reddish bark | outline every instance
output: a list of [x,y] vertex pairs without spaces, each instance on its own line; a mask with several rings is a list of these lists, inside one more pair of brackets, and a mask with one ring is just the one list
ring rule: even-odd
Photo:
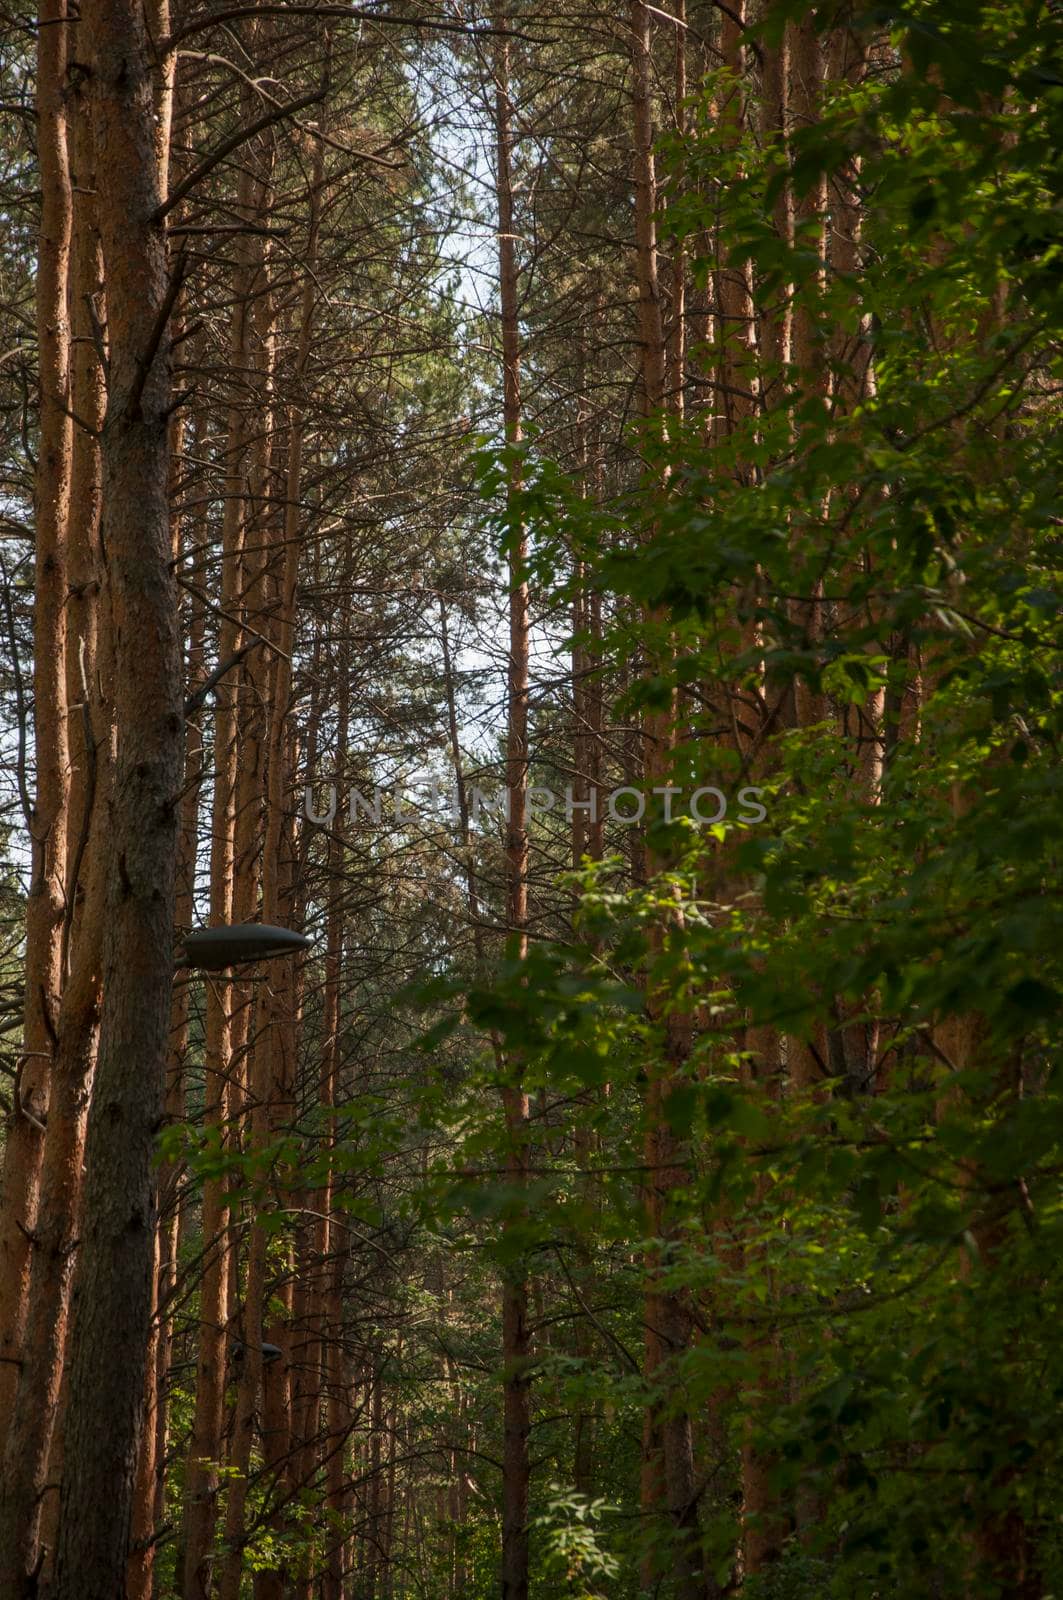
[[99,1054],[86,1143],[86,1183],[76,1282],[65,1456],[54,1589],[57,1600],[110,1600],[123,1589],[152,1300],[155,1216],[152,1158],[163,1107],[173,962],[174,881],[183,736],[182,677],[168,500],[170,370],[167,319],[172,303],[154,138],[152,51],[142,10],[125,0],[85,0],[81,14],[88,50],[101,238],[108,297],[109,369],[107,408],[102,436],[104,593],[114,664],[114,705],[117,743],[102,870],[107,886]]

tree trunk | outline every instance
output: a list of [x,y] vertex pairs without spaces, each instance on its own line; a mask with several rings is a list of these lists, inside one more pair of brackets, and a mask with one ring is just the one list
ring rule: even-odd
[[161,197],[156,151],[151,48],[142,11],[127,0],[85,0],[81,13],[89,57],[101,238],[107,287],[110,352],[107,409],[101,442],[105,597],[113,656],[117,747],[106,844],[107,895],[99,1056],[87,1137],[83,1224],[77,1269],[64,1472],[54,1590],[57,1600],[112,1600],[123,1591],[151,1309],[155,1225],[152,1156],[163,1109],[173,964],[174,881],[183,736],[182,677],[168,506],[169,309],[166,236],[155,216]]
[[[61,969],[69,969],[57,1017],[47,1126],[40,1154],[38,1218],[25,1297],[25,1340],[16,1391],[10,1407],[0,1502],[0,1567],[27,1575],[36,1571],[49,1550],[38,1551],[37,1531],[51,1472],[60,1462],[51,1450],[66,1344],[68,1294],[78,1228],[85,1120],[97,1039],[103,884],[100,868],[100,809],[108,774],[109,739],[106,711],[96,691],[99,484],[97,443],[84,427],[70,440],[69,525],[65,535],[70,594],[67,610],[64,702],[77,714],[68,743],[72,759],[66,808],[72,831],[59,944]],[[88,311],[82,300],[98,286],[98,246],[92,197],[79,195],[68,299],[70,324],[83,326]],[[98,359],[88,341],[76,345],[68,361],[73,408],[90,427],[100,425],[102,406]],[[75,120],[73,155],[82,186],[91,186],[92,142],[84,116]],[[54,1534],[56,1499],[47,1498],[49,1531]],[[39,637],[37,655],[48,646]]]
[[[527,1600],[529,1581],[529,1538],[528,1533],[530,1398],[527,1267],[521,1258],[504,1269],[502,1292],[503,1388],[503,1451],[502,1600]],[[524,529],[511,528],[509,558],[509,639],[506,770],[507,814],[506,853],[506,924],[520,960],[527,955],[528,875],[528,839],[526,815],[528,774],[527,734],[529,674],[527,539]],[[495,62],[496,183],[503,374],[503,412],[506,447],[514,451],[522,440],[518,287],[512,177],[512,115],[508,40],[499,41]],[[515,1188],[527,1184],[529,1099],[521,1080],[521,1063],[513,1058],[505,1064],[506,1083],[502,1091],[507,1137],[507,1178]],[[507,469],[510,505],[521,486],[520,459],[512,458]],[[503,9],[497,8],[497,23],[504,24]]]
[[[279,549],[268,553],[261,581],[270,575],[267,569],[280,557],[279,601],[269,618],[264,594],[261,598],[263,628],[268,628],[277,648],[265,664],[268,674],[265,774],[267,787],[262,866],[262,920],[272,924],[282,919],[281,896],[284,820],[289,799],[287,719],[290,709],[295,593],[300,547],[299,510],[302,472],[303,416],[297,405],[290,413],[284,522],[275,530],[271,517],[259,540],[266,551],[279,533]],[[268,1237],[263,1224],[255,1219],[251,1232],[243,1325],[244,1356],[238,1389],[230,1466],[234,1469],[226,1510],[226,1555],[220,1586],[221,1600],[237,1600],[242,1572],[245,1511],[256,1403],[265,1376],[261,1359]],[[276,1100],[275,1074],[283,1056],[284,1017],[277,1014],[279,995],[291,1002],[289,962],[277,966],[260,997],[263,1015],[253,1048],[251,1151],[265,1149],[270,1137],[270,1110]],[[297,374],[301,383],[309,355],[316,287],[313,274],[318,198],[322,169],[319,140],[312,172],[311,239],[299,324]],[[264,294],[258,302],[263,315],[259,344],[262,361],[270,361],[273,341],[270,296]],[[260,464],[258,503],[269,506],[268,458]],[[248,795],[244,802],[247,816],[258,815],[255,797]],[[263,425],[261,432],[267,442],[273,430]],[[266,371],[267,386],[273,373]]]
[[[630,0],[634,153],[636,262],[639,295],[643,409],[648,419],[662,414],[666,399],[666,345],[659,278],[656,215],[659,202],[653,147],[654,138],[651,92],[651,22],[645,0]],[[677,1593],[684,1600],[703,1600],[705,1589],[700,1555],[691,1418],[684,1408],[654,1400],[647,1406],[643,1431],[641,1493],[642,1513],[650,1520],[665,1511],[675,1540],[670,1552]],[[663,1101],[689,1053],[691,1028],[687,1015],[672,1013],[656,1017],[663,1030],[665,1061],[648,1086],[645,1101],[645,1158],[650,1173],[645,1194],[649,1237],[666,1243],[672,1232],[665,1196],[687,1182],[682,1150],[663,1113]],[[689,1343],[689,1320],[678,1294],[660,1287],[661,1251],[655,1246],[649,1255],[644,1321],[644,1375],[649,1384],[658,1385]],[[647,789],[670,782],[670,754],[674,738],[675,706],[645,718],[644,782]],[[642,1571],[642,1587],[656,1587],[652,1561],[645,1559]],[[651,1016],[659,1010],[654,994],[646,994]],[[647,872],[654,865],[647,852]],[[673,920],[679,925],[678,907]]]
[[[212,1176],[204,1180],[201,1209],[202,1247],[206,1253],[200,1301],[195,1403],[185,1476],[182,1592],[185,1600],[210,1600],[210,1555],[216,1514],[217,1474],[224,1420],[225,1338],[229,1312],[228,1280],[229,1226],[225,1178]],[[239,742],[236,666],[220,680],[216,692],[210,874],[210,921],[219,924],[234,920],[236,801]],[[226,495],[222,526],[221,577],[222,611],[218,642],[219,666],[233,659],[241,642],[239,615],[244,586],[245,478],[249,421],[240,405],[228,409]],[[205,1034],[206,1081],[205,1128],[221,1141],[226,1137],[231,1095],[229,1079],[234,1053],[234,1015],[240,1002],[237,987],[208,980]],[[250,292],[256,241],[241,239],[234,274],[234,300],[230,330],[230,360],[242,372],[250,365]],[[253,177],[245,163],[240,180],[240,213],[253,221]]]
[[14,1097],[16,1111],[6,1140],[0,1234],[0,1418],[11,1419],[18,1374],[42,1149],[42,1137],[62,983],[61,947],[67,865],[68,726],[65,681],[65,646],[67,627],[67,539],[72,459],[72,425],[70,415],[70,340],[67,301],[72,221],[72,199],[64,89],[68,48],[66,0],[44,0],[37,32],[37,143],[41,198],[36,297],[39,380],[39,448],[35,492],[35,608],[34,703],[37,790],[29,821],[32,855],[26,922],[23,1040]]

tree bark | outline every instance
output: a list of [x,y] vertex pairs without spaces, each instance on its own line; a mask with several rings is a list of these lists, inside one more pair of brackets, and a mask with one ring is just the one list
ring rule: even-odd
[[[212,1176],[204,1180],[201,1209],[202,1247],[207,1252],[201,1289],[194,1412],[185,1473],[182,1592],[185,1600],[209,1600],[211,1577],[210,1555],[216,1515],[217,1474],[224,1420],[225,1342],[228,1319],[229,1225],[225,1178]],[[234,920],[237,785],[239,744],[237,668],[232,668],[217,686],[213,736],[214,758],[210,866],[210,921],[219,925]],[[222,527],[221,572],[222,615],[218,639],[219,666],[234,657],[241,642],[239,615],[244,593],[247,494],[245,480],[250,427],[244,409],[236,402],[229,407],[226,447],[226,495]],[[220,1142],[226,1138],[231,1102],[230,1074],[240,1023],[238,986],[207,981],[205,1038],[206,1096],[204,1125]],[[230,361],[235,369],[245,372],[251,363],[250,294],[259,242],[247,236],[238,244],[230,332]],[[240,178],[239,213],[254,222],[254,176],[245,162]]]
[[[528,1533],[530,1401],[530,1338],[526,1263],[520,1258],[505,1268],[502,1287],[503,1443],[502,1600],[527,1600],[529,1584],[529,1537]],[[527,538],[524,527],[511,527],[509,557],[509,636],[506,768],[507,818],[506,843],[506,923],[518,960],[527,955],[528,879],[527,786],[528,782],[527,734],[529,677]],[[496,189],[503,372],[503,416],[506,447],[515,452],[522,439],[518,278],[514,218],[512,166],[513,143],[509,40],[499,40],[495,60]],[[529,1099],[522,1082],[520,1061],[514,1058],[504,1063],[503,1105],[507,1135],[506,1160],[508,1181],[516,1188],[527,1182]],[[507,494],[511,507],[522,483],[519,456],[509,460]],[[498,26],[504,21],[501,7],[497,8]]]
[[[102,405],[98,360],[89,343],[81,343],[66,352],[71,407],[88,424],[69,439],[68,526],[62,530],[70,592],[65,614],[65,662],[50,661],[47,675],[72,713],[73,732],[68,734],[67,815],[77,838],[71,838],[59,939],[59,966],[66,980],[56,1016],[47,1128],[40,1144],[39,1199],[28,1282],[24,1292],[25,1335],[17,1378],[17,1390],[11,1400],[0,1499],[0,1568],[28,1580],[50,1552],[38,1551],[38,1529],[50,1474],[60,1463],[51,1448],[60,1392],[67,1327],[68,1295],[78,1228],[85,1118],[95,1056],[99,1006],[99,956],[104,886],[98,849],[100,798],[106,792],[109,746],[106,712],[97,692],[98,452],[89,428],[100,425]],[[55,285],[67,297],[68,326],[84,325],[87,309],[81,300],[98,287],[97,246],[93,200],[78,195],[78,231],[69,255],[68,285]],[[71,201],[75,176],[91,187],[92,144],[84,117],[75,117],[71,154],[77,169],[52,178],[69,184]],[[48,1499],[49,1525],[54,1528],[55,1496]],[[37,658],[50,647],[38,634]]]
[[[646,997],[647,1009],[662,1027],[665,1059],[648,1083],[645,1095],[645,1157],[649,1173],[645,1195],[648,1236],[658,1242],[649,1253],[644,1318],[644,1376],[650,1386],[672,1381],[671,1370],[689,1341],[689,1318],[678,1294],[661,1286],[662,1248],[673,1234],[666,1195],[687,1182],[681,1145],[664,1118],[664,1101],[690,1051],[690,1018],[680,1011],[663,1014],[652,990]],[[651,76],[651,20],[645,0],[631,0],[629,12],[632,60],[636,263],[640,310],[642,392],[644,416],[664,420],[667,351],[659,274],[656,215],[659,203],[655,163]],[[644,1416],[640,1499],[643,1513],[650,1520],[664,1513],[675,1540],[670,1549],[677,1594],[684,1600],[704,1600],[705,1584],[700,1552],[691,1418],[686,1408],[656,1399],[649,1402]],[[674,704],[645,718],[643,775],[646,788],[668,783],[676,708]],[[647,1555],[640,1575],[643,1588],[656,1587],[655,1563]],[[675,360],[672,411],[679,411],[681,399],[680,367]],[[672,926],[682,926],[678,906],[671,918]],[[653,936],[659,945],[666,933],[662,926]],[[659,626],[662,620],[651,613],[646,620]],[[647,851],[646,871],[655,869]]]
[[39,385],[39,450],[35,490],[35,608],[34,709],[36,762],[36,793],[29,822],[32,857],[26,921],[23,1041],[15,1093],[15,1114],[6,1140],[0,1234],[0,1418],[11,1419],[18,1374],[30,1267],[30,1243],[36,1219],[43,1128],[62,983],[61,950],[67,864],[68,729],[65,678],[67,539],[72,463],[72,425],[70,415],[70,337],[67,302],[72,222],[72,197],[64,89],[68,49],[67,0],[44,0],[37,32],[37,147],[41,197],[36,297]]
[[152,53],[142,10],[127,0],[85,0],[81,14],[88,51],[101,239],[108,296],[109,368],[107,407],[101,442],[105,600],[114,657],[114,702],[117,742],[106,846],[107,895],[99,1056],[87,1136],[84,1217],[77,1269],[64,1469],[54,1590],[57,1600],[112,1600],[123,1591],[152,1299],[155,1214],[152,1156],[163,1109],[173,963],[174,880],[183,733],[181,661],[168,503],[170,365],[167,326],[170,298],[165,231],[155,218],[161,199],[155,136]]

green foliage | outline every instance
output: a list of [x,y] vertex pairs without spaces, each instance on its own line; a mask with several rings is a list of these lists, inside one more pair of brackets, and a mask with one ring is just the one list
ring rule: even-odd
[[[661,1600],[673,1594],[674,1528],[639,1509],[640,1446],[646,1408],[692,1416],[705,1472],[697,1503],[702,1556],[722,1587],[737,1584],[741,1449],[756,1447],[787,1520],[780,1559],[741,1589],[752,1600],[1002,1600],[1002,1583],[972,1565],[979,1530],[1026,1526],[1046,1597],[1063,1586],[1059,1533],[1063,1111],[1058,1067],[1063,976],[1060,623],[1063,448],[1057,418],[1063,324],[1063,20],[1056,5],[915,0],[909,5],[816,8],[824,28],[842,20],[879,51],[864,82],[831,84],[822,117],[784,141],[717,115],[733,76],[698,85],[684,134],[666,141],[665,238],[684,241],[692,283],[706,289],[723,266],[749,275],[762,319],[786,305],[809,332],[816,371],[748,359],[741,374],[757,402],[726,438],[708,436],[704,414],[655,421],[631,440],[646,469],[589,494],[586,475],[549,456],[559,430],[530,428],[520,448],[477,443],[484,526],[503,556],[529,531],[529,580],[545,615],[597,595],[606,626],[601,674],[627,678],[617,717],[629,722],[679,706],[674,785],[757,783],[769,812],[763,825],[669,823],[651,804],[645,837],[659,869],[642,882],[619,853],[569,872],[540,896],[529,954],[452,945],[440,935],[463,892],[451,852],[426,896],[426,853],[367,911],[353,943],[385,946],[396,965],[381,977],[370,952],[344,994],[341,1051],[359,1079],[335,1114],[300,1107],[297,1129],[250,1153],[233,1136],[167,1129],[161,1155],[266,1220],[277,1279],[288,1245],[323,1184],[372,1265],[349,1291],[350,1342],[392,1385],[399,1439],[457,1440],[410,1456],[431,1582],[482,1600],[498,1592],[500,1459],[498,1280],[522,1265],[534,1309],[532,1542],[535,1597],[629,1600],[649,1561]],[[822,178],[837,209],[850,192],[863,201],[859,273],[824,264],[814,224],[780,236],[776,202],[811,195]],[[643,1371],[647,1263],[688,1309],[695,1336],[649,1379]],[[261,1517],[247,1566],[309,1563],[325,1539],[312,1496],[279,1525]],[[409,366],[408,424],[461,395],[454,372],[437,360]],[[647,1148],[662,1132],[677,1148],[663,1231],[647,1207]],[[499,1092],[519,1077],[536,1112],[517,1178]],[[674,1019],[692,1019],[690,1046],[654,1100]],[[594,1493],[577,1488],[573,1417],[589,1439]],[[445,1499],[462,1442],[474,1440],[460,1464],[469,1504],[457,1521]],[[497,872],[483,872],[483,925],[501,924]],[[190,1396],[178,1383],[170,1400],[175,1438],[188,1436]],[[809,7],[786,0],[762,24],[765,41]],[[394,1270],[395,1238],[416,1239],[418,1271]],[[736,703],[764,737],[720,733]],[[306,1034],[319,1045],[324,1025],[310,984]],[[753,1028],[781,1042],[768,1063]]]
[[[1062,1581],[1055,1508],[1063,1479],[1056,1441],[1063,1375],[1054,1328],[1058,1316],[1063,1115],[1058,1069],[1063,933],[1058,889],[1061,834],[1060,526],[1063,453],[1056,412],[1063,310],[1059,217],[1063,188],[1063,22],[1055,6],[930,1],[858,11],[854,27],[894,29],[890,68],[832,88],[821,120],[783,146],[712,120],[725,80],[708,84],[692,130],[670,150],[677,179],[663,226],[688,243],[695,281],[710,281],[714,260],[697,256],[717,211],[729,266],[749,271],[764,304],[788,286],[819,350],[815,376],[791,366],[746,374],[764,401],[725,441],[708,444],[700,417],[644,439],[649,484],[605,507],[592,505],[534,443],[525,449],[519,517],[532,531],[536,577],[569,599],[564,551],[578,553],[581,581],[619,599],[608,644],[615,661],[639,651],[651,668],[628,695],[629,711],[663,707],[678,690],[690,741],[676,753],[674,783],[727,769],[710,690],[727,684],[758,698],[771,732],[755,756],[770,815],[762,828],[658,829],[669,871],[632,891],[609,860],[579,874],[575,939],[543,944],[466,995],[467,1018],[520,1048],[529,1085],[563,1096],[597,1132],[607,1127],[615,1163],[638,1153],[617,1129],[618,1106],[638,1123],[641,1089],[661,1059],[667,1014],[696,1014],[695,1043],[661,1110],[683,1149],[690,1183],[671,1197],[678,1226],[664,1249],[667,1281],[699,1305],[703,1332],[669,1376],[694,1415],[725,1404],[733,1446],[752,1428],[783,1504],[815,1501],[814,1526],[748,1594],[764,1597],[1001,1596],[1000,1577],[970,1565],[978,1529],[1026,1526],[1046,1594]],[[811,231],[786,244],[771,219],[781,188],[858,182],[865,201],[860,273],[824,272]],[[603,1171],[592,1217],[571,1203],[576,1177],[559,1162],[537,1184],[524,1249],[561,1237],[606,1250],[640,1215]],[[571,1495],[549,1558],[577,1593],[618,1593],[615,1566],[595,1574],[590,1509]],[[750,1023],[815,1048],[820,1084],[810,1093],[761,1070],[741,1042]],[[735,1507],[717,1491],[701,1504],[704,1544],[727,1564]],[[800,727],[785,713],[796,692],[822,708]],[[639,1380],[617,1372],[612,1402],[633,1407]],[[512,1198],[497,1184],[475,1211],[504,1216]],[[482,465],[485,492],[497,492],[506,460]],[[853,387],[853,363],[873,362],[874,389]],[[608,1081],[610,1107],[579,1092]]]
[[610,1592],[608,1585],[620,1572],[620,1562],[601,1545],[597,1525],[607,1507],[601,1499],[592,1500],[551,1483],[547,1491],[546,1509],[534,1520],[533,1526],[542,1531],[541,1575],[554,1583],[553,1593],[563,1594],[575,1600],[596,1600]]

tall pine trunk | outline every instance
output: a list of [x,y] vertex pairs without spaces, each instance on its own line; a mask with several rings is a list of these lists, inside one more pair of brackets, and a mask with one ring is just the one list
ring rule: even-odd
[[[664,1059],[649,1073],[644,1103],[647,1229],[655,1243],[648,1258],[644,1318],[644,1377],[653,1388],[674,1385],[673,1370],[689,1341],[689,1317],[679,1296],[660,1282],[668,1264],[663,1258],[673,1234],[668,1194],[686,1183],[683,1150],[664,1114],[664,1102],[682,1069],[690,1048],[690,1019],[684,1012],[661,1008],[657,994],[647,993],[647,1008],[660,1028]],[[651,20],[645,0],[632,0],[629,9],[632,69],[636,266],[640,312],[639,322],[643,409],[648,420],[663,419],[666,396],[667,353],[659,269],[656,215],[659,201],[655,162],[651,75]],[[680,1600],[703,1600],[705,1584],[700,1553],[692,1429],[689,1411],[671,1397],[656,1397],[648,1402],[643,1424],[641,1507],[648,1520],[664,1515],[674,1542],[668,1551]],[[669,783],[676,708],[673,704],[645,717],[644,781],[647,789]],[[656,1587],[655,1563],[648,1558],[643,1561],[642,1586]],[[669,927],[681,927],[678,906],[666,926],[655,931],[655,943],[660,949]],[[674,383],[681,394],[681,356],[673,354]],[[646,870],[652,871],[655,864],[647,851]],[[648,621],[659,626],[661,619],[650,615]]]
[[[527,1267],[521,1256],[504,1267],[502,1290],[503,1391],[503,1453],[502,1600],[527,1600],[529,1581],[528,1505],[529,1501],[530,1361]],[[506,764],[507,825],[506,834],[506,925],[518,959],[527,955],[528,871],[527,795],[528,760],[529,629],[526,532],[509,520],[509,637]],[[511,506],[522,485],[518,449],[522,439],[519,308],[512,169],[513,143],[509,40],[501,38],[495,56],[495,94],[496,184],[505,443],[510,452],[507,493]],[[506,1159],[508,1181],[517,1190],[527,1185],[529,1102],[518,1057],[503,1063],[503,1104],[507,1136]],[[504,11],[498,7],[496,21],[504,26]]]
[[109,365],[107,403],[102,438],[104,604],[114,664],[113,693],[117,741],[105,845],[106,893],[99,1056],[87,1131],[84,1206],[76,1276],[64,1466],[54,1590],[57,1600],[111,1600],[123,1591],[152,1302],[155,1217],[153,1152],[163,1111],[173,964],[174,884],[183,733],[181,657],[168,502],[170,363],[167,323],[172,301],[164,228],[157,217],[163,196],[156,150],[153,52],[142,10],[125,0],[85,0],[81,14],[88,54],[101,242],[108,297]]
[[[64,657],[67,626],[67,538],[72,466],[72,423],[70,415],[70,335],[67,303],[72,223],[72,200],[65,89],[68,48],[66,0],[45,0],[37,33],[37,149],[41,196],[36,293],[39,387],[39,440],[35,492],[35,628],[34,709],[36,792],[28,822],[32,855],[26,921],[23,1041],[14,1093],[14,1115],[6,1139],[0,1233],[0,1418],[11,1419],[19,1366],[50,1073],[62,985],[61,947],[67,865],[68,729]],[[0,1531],[0,1547],[7,1549],[6,1533]],[[7,1510],[0,1510],[0,1530],[5,1525]]]

